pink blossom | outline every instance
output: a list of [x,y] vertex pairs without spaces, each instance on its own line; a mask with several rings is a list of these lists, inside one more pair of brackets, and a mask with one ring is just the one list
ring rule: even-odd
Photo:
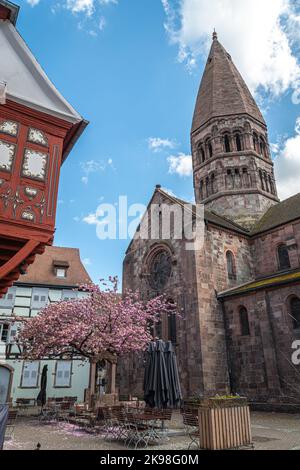
[[82,290],[89,292],[89,296],[83,299],[63,301],[51,304],[44,308],[38,316],[31,319],[25,320],[25,324],[19,333],[18,340],[23,350],[23,357],[32,360],[41,359],[45,357],[54,357],[79,355],[95,361],[106,360],[110,362],[115,362],[117,356],[134,351],[143,351],[152,339],[150,327],[158,321],[161,315],[175,312],[174,304],[168,303],[163,295],[144,302],[137,292],[128,291],[122,296],[118,294],[118,281],[117,277],[111,277],[108,283],[102,282],[102,287],[92,284],[81,286]]

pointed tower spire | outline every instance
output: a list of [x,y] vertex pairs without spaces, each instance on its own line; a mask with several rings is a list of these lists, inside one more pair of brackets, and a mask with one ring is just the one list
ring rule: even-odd
[[245,82],[233,62],[231,57],[218,40],[216,31],[213,32],[213,41],[200,86],[195,109],[192,128],[193,133],[212,118],[220,117],[224,117],[235,114],[248,115],[266,126],[265,121],[260,111]]
[[206,208],[233,220],[249,229],[264,213],[270,206],[278,202],[276,186],[268,141],[267,126],[261,113],[245,82],[233,62],[230,56],[218,40],[217,32],[213,31],[213,41],[200,86],[193,119],[191,137],[193,160],[195,195],[197,201],[205,204]]

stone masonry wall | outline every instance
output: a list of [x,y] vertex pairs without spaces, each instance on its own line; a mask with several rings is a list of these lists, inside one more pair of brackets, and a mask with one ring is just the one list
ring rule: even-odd
[[275,229],[268,233],[256,237],[253,242],[253,259],[255,263],[255,276],[259,277],[276,273],[279,269],[279,262],[277,254],[277,249],[280,244],[285,243],[289,248],[289,256],[292,270],[300,267],[300,223],[296,222],[285,225],[279,228]]
[[[294,340],[300,338],[300,330],[293,330],[293,324],[290,314],[289,298],[294,295],[300,296],[300,284],[264,291],[259,291],[251,294],[233,298],[225,301],[225,308],[228,325],[229,339],[228,343],[234,388],[234,392],[244,395],[253,401],[260,402],[282,402],[287,403],[300,402],[300,367],[292,364],[292,344]],[[242,336],[239,312],[241,306],[246,307],[248,311],[250,330],[250,336]]]

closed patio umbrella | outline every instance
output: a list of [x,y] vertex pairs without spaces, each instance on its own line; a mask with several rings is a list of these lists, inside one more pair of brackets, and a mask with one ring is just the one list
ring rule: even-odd
[[46,403],[46,397],[47,381],[47,377],[48,367],[46,364],[43,368],[41,378],[41,386],[40,391],[38,395],[37,400],[38,405],[42,406],[43,407]]
[[9,406],[5,404],[6,405],[0,405],[0,450],[3,450],[4,439],[5,435],[5,431],[8,418],[8,416]]
[[171,341],[170,341],[165,344],[165,359],[168,376],[169,382],[169,401],[168,406],[171,408],[177,408],[181,404],[182,398],[181,388],[179,379],[179,375],[176,356],[175,351],[173,345]]
[[171,344],[159,340],[150,344],[146,354],[146,359],[144,379],[144,399],[147,405],[153,408],[173,408],[181,401],[181,395],[180,386],[178,373],[175,353]]

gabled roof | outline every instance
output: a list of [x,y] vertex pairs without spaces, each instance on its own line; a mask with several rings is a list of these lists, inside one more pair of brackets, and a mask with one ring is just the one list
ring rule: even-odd
[[5,8],[11,8],[15,16],[7,20],[0,18],[0,82],[6,83],[6,98],[12,101],[43,113],[63,120],[69,122],[72,126],[66,138],[63,155],[64,160],[88,123],[81,116],[61,94],[50,80],[36,59],[23,39],[15,28],[12,18],[16,19],[17,7],[7,2],[0,0],[0,7]]
[[[249,235],[249,232],[244,228],[230,220],[215,213],[206,209],[204,211],[204,217],[206,222],[216,225],[220,227],[234,231],[245,235]],[[162,189],[158,188],[155,190],[177,203],[183,206],[189,204],[188,202],[178,198],[175,196],[171,195]],[[197,213],[196,212],[196,206],[192,205],[193,212]]]
[[295,195],[271,207],[259,221],[255,225],[251,230],[250,235],[256,235],[292,221],[300,218],[300,193]]
[[[37,255],[33,264],[29,266],[27,274],[21,276],[16,284],[50,285],[64,287],[64,286],[75,287],[90,282],[91,280],[80,258],[80,254],[79,249],[62,247],[47,246],[44,253],[41,255]],[[58,278],[55,274],[55,267],[63,267],[67,268],[66,274],[66,278]]]
[[214,38],[199,89],[192,125],[192,131],[193,133],[212,118],[243,114],[247,114],[264,125],[266,126],[265,121],[245,82],[233,62],[230,56],[218,40],[215,32]]
[[[206,209],[204,211],[204,218],[206,223],[210,223],[221,228],[246,236],[250,233],[244,228],[224,217],[222,217],[215,213]],[[162,189],[160,185],[157,185],[155,190],[149,202],[147,207],[147,211],[149,210],[156,194],[160,194],[168,199],[175,204],[178,204],[182,206],[186,205],[190,205],[192,210],[195,215],[196,213],[196,206],[173,195]],[[126,252],[128,253],[134,240],[134,237],[130,243],[128,247]],[[138,227],[136,233],[138,233],[140,227]]]
[[7,19],[14,25],[16,24],[20,7],[17,5],[9,1],[5,0],[0,0],[0,18]]
[[35,58],[24,41],[10,21],[0,21],[0,80],[7,83],[7,97],[15,101],[38,110],[73,123],[79,122],[83,119],[68,102],[61,95],[49,79]]

